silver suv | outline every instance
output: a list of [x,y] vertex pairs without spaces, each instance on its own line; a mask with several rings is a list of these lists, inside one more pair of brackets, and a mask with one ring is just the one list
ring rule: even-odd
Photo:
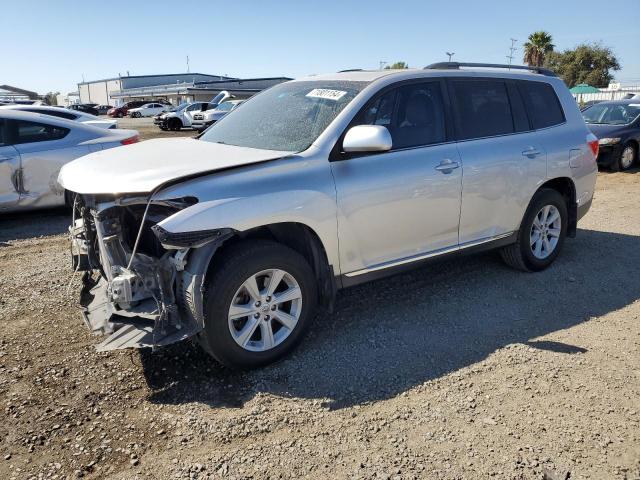
[[337,290],[394,273],[446,255],[499,248],[506,263],[523,271],[542,271],[556,259],[566,238],[575,236],[578,221],[590,207],[596,179],[597,140],[587,129],[574,99],[562,81],[546,70],[501,70],[490,65],[446,63],[420,70],[350,71],[287,82],[260,93],[196,139],[158,139],[89,155],[63,167],[58,181],[75,196],[71,234],[74,269],[84,271],[81,300],[87,325],[96,333],[110,334],[97,348],[104,350],[129,347],[162,346],[194,335],[205,350],[224,365],[249,368],[267,364],[285,355],[300,341],[319,304],[331,310]]

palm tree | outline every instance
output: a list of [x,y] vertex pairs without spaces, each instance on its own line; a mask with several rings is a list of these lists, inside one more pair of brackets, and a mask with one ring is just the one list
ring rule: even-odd
[[530,66],[535,66],[539,67],[544,64],[545,56],[554,49],[554,45],[552,42],[552,36],[548,33],[544,31],[537,31],[528,36],[528,41],[524,43],[524,62]]

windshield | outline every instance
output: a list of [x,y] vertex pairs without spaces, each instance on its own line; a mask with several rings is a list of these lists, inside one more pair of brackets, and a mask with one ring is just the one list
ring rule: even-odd
[[627,124],[633,122],[640,114],[640,103],[636,104],[607,104],[601,103],[592,106],[582,112],[585,122],[589,124],[598,124],[621,125]]
[[307,149],[352,99],[366,86],[368,82],[340,81],[303,81],[282,83],[263,92],[244,103],[243,106],[213,125],[202,135],[201,140],[259,149],[299,152]]
[[183,103],[182,103],[177,106],[173,107],[169,109],[169,112],[175,112],[180,111],[186,108],[186,107],[190,105],[189,103],[185,102]]
[[220,111],[230,111],[233,107],[235,105],[231,102],[223,102],[216,107],[215,110]]

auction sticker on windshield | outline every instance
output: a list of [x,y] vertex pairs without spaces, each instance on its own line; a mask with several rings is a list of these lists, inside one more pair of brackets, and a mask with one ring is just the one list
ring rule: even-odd
[[344,96],[348,92],[339,90],[325,89],[314,89],[307,93],[306,97],[316,98],[320,98],[337,101]]

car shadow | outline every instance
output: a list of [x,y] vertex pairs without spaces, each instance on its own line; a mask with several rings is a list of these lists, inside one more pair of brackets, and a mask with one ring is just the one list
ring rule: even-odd
[[637,268],[640,263],[640,237],[600,231],[579,230],[577,238],[568,240],[560,257],[548,270],[536,274],[519,272],[506,267],[495,252],[437,263],[411,272],[341,291],[333,314],[319,314],[306,338],[291,356],[278,364],[250,372],[235,372],[221,367],[193,344],[185,342],[156,351],[140,353],[144,373],[152,392],[149,400],[160,403],[200,402],[217,407],[238,407],[258,393],[317,399],[332,409],[390,398],[411,388],[481,361],[499,349],[512,344],[520,344],[565,355],[585,352],[584,348],[536,338],[571,327],[622,308],[640,298]]
[[0,213],[0,247],[9,245],[9,241],[21,240],[43,236],[62,234],[66,232],[71,222],[71,213],[69,208],[59,208],[43,210],[8,213]]

